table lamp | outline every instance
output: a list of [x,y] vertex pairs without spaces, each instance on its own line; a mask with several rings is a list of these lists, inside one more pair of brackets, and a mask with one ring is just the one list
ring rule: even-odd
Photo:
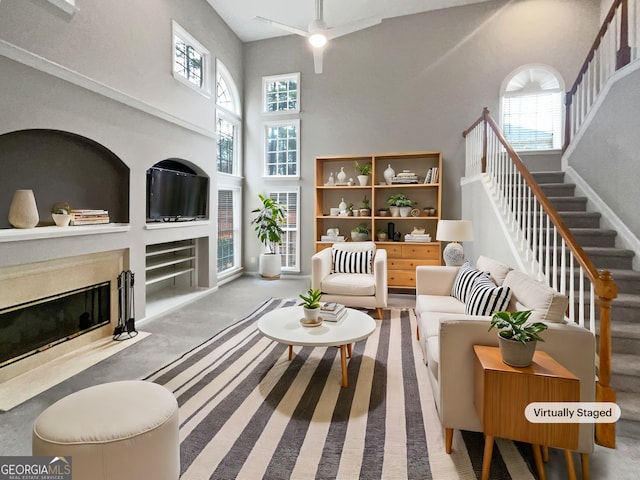
[[437,225],[436,240],[451,242],[445,248],[443,252],[443,258],[447,266],[459,266],[463,264],[464,260],[464,253],[462,245],[458,242],[465,241],[469,241],[473,240],[473,233],[471,221],[465,220],[440,220]]

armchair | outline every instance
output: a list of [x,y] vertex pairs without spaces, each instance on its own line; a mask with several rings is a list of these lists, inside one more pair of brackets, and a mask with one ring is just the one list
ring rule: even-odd
[[[382,308],[386,308],[388,299],[387,276],[387,252],[383,249],[376,249],[374,242],[347,242],[333,244],[333,246],[316,253],[312,258],[312,274],[311,289],[321,289],[323,294],[322,300],[326,302],[338,302],[350,307],[365,308],[377,308],[378,319],[382,319]],[[346,273],[355,271],[359,272],[360,268],[352,268],[353,262],[346,268],[342,265],[334,265],[334,258],[337,253],[341,258],[348,257],[360,253],[365,255],[370,251],[372,256],[371,266],[363,273]]]

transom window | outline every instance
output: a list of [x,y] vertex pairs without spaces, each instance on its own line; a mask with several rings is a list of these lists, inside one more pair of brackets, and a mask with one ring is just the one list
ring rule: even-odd
[[502,128],[505,136],[515,150],[543,150],[560,149],[562,145],[562,108],[564,96],[564,89],[562,85],[560,76],[549,67],[543,66],[527,66],[518,70],[507,79],[503,85],[502,94]]
[[296,113],[300,111],[300,73],[293,73],[274,76],[263,77],[263,111],[266,113]]
[[175,22],[173,22],[173,76],[179,81],[207,95],[210,93],[209,83],[209,52],[180,26]]
[[265,151],[265,176],[280,176],[296,177],[300,174],[298,172],[299,154],[299,141],[300,119],[287,121],[266,123],[264,129]]

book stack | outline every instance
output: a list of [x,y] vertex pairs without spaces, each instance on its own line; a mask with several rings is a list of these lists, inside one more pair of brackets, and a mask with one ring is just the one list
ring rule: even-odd
[[345,237],[340,235],[337,236],[323,235],[321,237],[321,242],[334,242],[332,243],[339,242],[343,242],[345,241]]
[[108,211],[104,210],[80,209],[70,211],[72,212],[73,217],[71,221],[71,225],[86,225],[105,224],[110,222],[109,215]]
[[336,322],[341,319],[346,315],[347,311],[346,307],[344,305],[333,302],[323,304],[321,307],[320,312],[320,316],[323,320],[332,322]]
[[438,167],[431,167],[433,168],[429,168],[425,177],[424,184],[437,183],[438,183],[439,179],[439,172]]
[[413,172],[412,172],[406,170],[392,177],[392,184],[405,184],[418,183],[418,176]]
[[405,242],[422,242],[429,243],[431,242],[431,238],[430,234],[406,234],[404,238],[405,238]]

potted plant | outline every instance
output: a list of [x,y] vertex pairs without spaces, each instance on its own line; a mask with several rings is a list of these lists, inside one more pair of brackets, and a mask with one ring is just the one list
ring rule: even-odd
[[53,205],[51,209],[51,214],[54,221],[57,226],[68,226],[73,216],[69,204],[65,202],[60,202]]
[[285,208],[272,199],[259,194],[259,198],[262,203],[262,206],[251,211],[257,215],[251,222],[256,232],[261,243],[266,247],[267,251],[261,254],[259,265],[259,273],[264,278],[279,278],[281,270],[281,256],[277,251],[277,246],[282,243],[282,237],[284,233],[282,226],[285,221]]
[[299,296],[303,301],[298,305],[303,306],[304,317],[308,321],[306,322],[315,323],[319,321],[320,301],[322,294],[321,289],[314,290],[310,288],[306,294],[300,294]]
[[378,210],[378,215],[381,216],[387,216],[388,214],[388,207],[380,207]]
[[355,227],[351,231],[351,237],[353,241],[364,241],[368,240],[368,238],[370,231],[368,226],[365,223],[361,223]]
[[413,202],[407,198],[403,193],[393,194],[387,201],[387,205],[390,207],[391,216],[408,216],[410,212],[413,205]]
[[370,216],[371,212],[370,203],[366,195],[364,195],[360,210],[360,216]]
[[491,320],[489,331],[494,328],[498,329],[499,346],[504,363],[516,367],[525,367],[531,364],[536,347],[537,341],[545,341],[537,334],[549,328],[547,325],[541,322],[526,322],[532,313],[529,309],[525,311],[509,312],[503,311],[494,313]]
[[361,166],[357,160],[355,162],[355,168],[358,173],[358,179],[361,186],[366,186],[368,182],[369,176],[372,171],[372,164],[368,163]]
[[386,241],[388,236],[388,234],[386,230],[382,229],[378,229],[377,234],[378,241]]

